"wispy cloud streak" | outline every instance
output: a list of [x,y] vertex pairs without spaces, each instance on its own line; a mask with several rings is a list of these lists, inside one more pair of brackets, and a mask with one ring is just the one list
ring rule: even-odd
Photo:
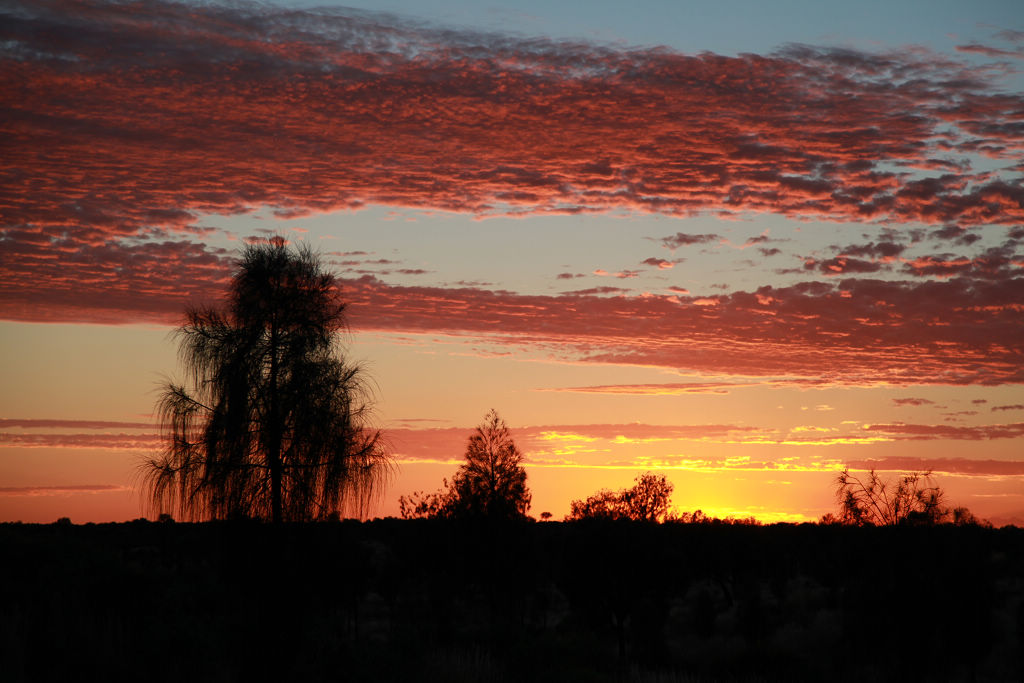
[[[905,282],[862,279],[810,282],[783,287],[764,286],[750,292],[739,291],[710,297],[674,293],[654,296],[623,296],[617,288],[573,292],[560,295],[525,295],[471,288],[393,286],[366,276],[342,282],[354,328],[367,331],[467,334],[515,347],[538,350],[561,360],[634,364],[732,376],[819,378],[831,384],[999,384],[1024,382],[1024,276],[997,281],[966,278]],[[0,315],[8,319],[35,321],[131,322],[141,320],[175,324],[189,300],[219,297],[222,271],[199,269],[197,277],[212,271],[206,290],[187,290],[194,271],[185,266],[167,274],[163,294],[134,287],[130,273],[115,284],[122,297],[107,293],[102,281],[25,282],[0,303]]]
[[[845,460],[843,447],[903,441],[973,441],[1024,438],[1024,422],[967,426],[899,423],[845,425],[838,427],[799,425],[786,428],[767,428],[744,424],[542,424],[513,428],[513,436],[532,467],[588,467],[622,469],[665,468],[713,471],[739,469],[796,471],[820,471],[840,469],[844,464],[857,469],[924,469],[968,475],[1024,476],[1024,462],[959,458],[896,458]],[[56,434],[43,431],[55,427],[101,428],[102,421],[11,420],[43,433],[0,432],[0,447],[60,450],[100,449],[151,452],[162,447],[157,433],[78,433]],[[416,426],[419,421],[404,420],[386,429],[399,462],[455,465],[461,462],[472,427],[438,427]],[[0,487],[0,495],[53,495],[119,488],[102,486]],[[753,449],[749,455],[716,456],[687,454],[696,446],[726,445]],[[785,457],[776,457],[755,449],[780,445],[814,447],[807,452],[787,451]],[[820,450],[823,446],[840,449],[826,457]]]
[[65,485],[61,486],[32,486],[10,487],[0,487],[0,496],[65,496],[77,494],[90,494],[116,492],[130,490],[126,487],[119,485]]
[[24,448],[61,448],[84,449],[128,449],[151,450],[158,448],[162,443],[158,434],[85,434],[81,433],[65,434],[0,433],[0,446]]
[[151,430],[154,424],[146,422],[136,422],[89,420],[50,419],[38,418],[30,419],[0,418],[0,429],[18,428],[23,429],[143,429]]

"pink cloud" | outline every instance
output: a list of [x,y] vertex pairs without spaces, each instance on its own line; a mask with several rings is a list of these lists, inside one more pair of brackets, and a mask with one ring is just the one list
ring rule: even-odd
[[898,407],[907,406],[912,406],[933,405],[935,402],[928,399],[911,397],[909,398],[896,398],[892,399],[893,403]]
[[602,385],[571,387],[547,388],[540,391],[634,395],[664,395],[698,393],[725,394],[734,389],[758,386],[813,388],[824,388],[828,386],[828,382],[824,380],[790,378],[783,380],[767,380],[752,382],[699,382]]
[[31,240],[0,240],[6,255],[0,265],[0,314],[6,319],[36,321],[83,321],[118,324],[141,322],[177,323],[182,319],[184,310],[190,304],[210,303],[219,297],[230,279],[231,256],[224,250],[188,242],[170,241],[142,244],[106,243],[94,246],[77,244],[74,238],[55,237],[40,245]]
[[876,261],[870,261],[844,256],[840,256],[821,261],[814,259],[807,259],[804,264],[804,270],[817,270],[825,275],[832,276],[863,273],[874,273],[884,268],[883,264]]
[[0,428],[45,429],[65,428],[74,429],[152,429],[154,424],[146,422],[133,422],[111,421],[54,419],[24,419],[0,418]]
[[663,270],[674,268],[675,262],[654,257],[650,257],[641,262],[641,264],[651,266]]
[[[996,384],[1024,382],[1021,313],[1024,309],[1024,277],[983,279],[956,278],[906,282],[860,279],[800,283],[785,287],[765,287],[708,297],[675,290],[672,296],[633,297],[616,287],[588,288],[553,296],[527,295],[465,287],[455,289],[387,285],[368,275],[360,279],[340,281],[354,328],[365,331],[471,334],[514,347],[529,347],[565,360],[646,365],[723,375],[823,377],[836,384]],[[189,302],[218,299],[228,276],[229,260],[215,253],[168,264],[181,247],[167,247],[167,263],[158,257],[163,247],[146,248],[138,269],[127,267],[111,286],[101,274],[139,253],[135,248],[104,247],[106,261],[69,267],[39,265],[40,274],[53,276],[11,280],[0,302],[0,316],[12,320],[125,323],[146,320],[175,325]],[[100,273],[71,286],[74,268]],[[140,266],[147,263],[160,270],[162,280]],[[205,253],[193,244],[185,252]]]
[[[1024,95],[999,90],[986,69],[914,49],[881,54],[798,46],[774,54],[733,57],[477,35],[469,31],[434,31],[384,15],[299,13],[258,6],[230,7],[157,2],[128,5],[100,0],[16,2],[0,48],[0,89],[19,94],[7,104],[5,165],[12,170],[0,188],[0,316],[7,320],[175,324],[185,306],[219,298],[230,272],[231,254],[196,243],[209,229],[197,224],[203,213],[237,214],[268,206],[285,216],[382,204],[478,214],[565,214],[630,211],[682,216],[769,212],[792,218],[939,226],[1020,225],[1024,220],[1024,187],[1018,175],[964,171],[974,153],[1021,162],[1020,117]],[[836,384],[892,383],[993,384],[1024,381],[1020,315],[1024,301],[1021,257],[1003,246],[971,258],[940,254],[907,261],[906,273],[943,280],[912,283],[838,278],[877,271],[898,247],[862,246],[811,266],[838,279],[711,296],[628,297],[618,288],[590,288],[558,296],[526,296],[475,288],[392,287],[370,277],[343,282],[357,330],[474,334],[577,361],[638,364],[719,374],[822,377]],[[721,241],[721,235],[678,233],[659,240],[670,249]],[[954,171],[923,178],[916,169],[934,167],[937,159],[949,159]]]
[[11,487],[0,487],[0,496],[62,496],[86,493],[103,493],[129,490],[125,487],[120,485],[65,485],[63,486],[33,486]]
[[[685,55],[666,50],[618,50],[584,43],[485,37],[464,30],[434,31],[384,15],[299,13],[252,5],[237,8],[157,2],[138,4],[58,1],[16,3],[18,18],[5,26],[0,87],[20,94],[9,106],[5,162],[17,172],[3,184],[3,225],[22,240],[62,238],[70,247],[97,246],[154,227],[186,231],[202,213],[238,214],[266,204],[287,217],[377,203],[478,213],[579,213],[624,210],[682,215],[748,211],[837,220],[1011,225],[1024,220],[1024,191],[1019,180],[972,174],[963,169],[970,152],[1019,159],[1022,146],[1017,118],[1024,96],[997,91],[984,70],[917,50],[877,54],[799,46],[768,56]],[[956,173],[916,180],[909,170],[934,164],[938,156],[952,157]],[[693,235],[665,242],[679,246],[707,236]]]
[[0,446],[24,448],[138,449],[145,450],[152,450],[160,447],[161,442],[159,434],[46,434],[0,433]]
[[1000,58],[1007,57],[1017,59],[1024,59],[1024,50],[1020,49],[1009,50],[977,44],[968,44],[964,45],[957,45],[956,50],[966,53],[979,54],[989,57]]
[[864,426],[864,431],[874,433],[880,433],[895,439],[914,440],[929,440],[942,439],[965,440],[983,440],[1024,437],[1024,423],[1020,423],[974,426],[934,425],[918,424],[890,423],[892,424],[876,424]]
[[907,248],[906,245],[894,242],[890,240],[879,240],[881,241],[855,245],[849,245],[839,250],[840,255],[847,257],[867,257],[885,262],[889,262],[893,260]]
[[975,460],[963,458],[930,458],[888,457],[890,458],[857,460],[846,462],[850,469],[906,472],[917,471],[931,471],[935,473],[942,473],[981,476],[1024,476],[1024,461]]
[[595,269],[593,272],[594,275],[605,277],[614,277],[620,279],[625,279],[634,278],[639,275],[639,271],[628,270],[613,272],[609,272],[602,269]]

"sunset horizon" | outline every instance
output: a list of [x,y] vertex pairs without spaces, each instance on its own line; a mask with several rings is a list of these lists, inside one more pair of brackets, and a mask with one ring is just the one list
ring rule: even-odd
[[1024,524],[1024,23],[1012,3],[870,3],[862,9],[794,1],[784,17],[753,3],[698,3],[690,11],[642,1],[636,10],[526,1],[479,8],[452,0],[429,13],[405,0],[314,8],[283,0],[268,4],[85,0],[10,1],[0,5],[5,183],[0,184],[0,522],[122,522],[154,515],[139,467],[167,446],[155,411],[161,385],[186,379],[174,333],[192,306],[223,307],[244,246],[281,236],[290,246],[305,245],[336,278],[348,324],[341,355],[360,367],[374,398],[373,420],[394,459],[389,477],[362,518],[398,517],[400,496],[440,490],[464,461],[468,438],[492,408],[507,422],[526,468],[532,518],[564,519],[573,501],[629,487],[643,473],[663,474],[672,485],[671,511],[773,523],[815,522],[836,510],[839,472],[930,473],[949,506],[962,506],[996,526]]

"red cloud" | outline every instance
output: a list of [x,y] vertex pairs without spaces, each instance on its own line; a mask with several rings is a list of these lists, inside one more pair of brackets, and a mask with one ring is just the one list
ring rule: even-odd
[[45,429],[63,428],[84,429],[153,429],[153,423],[85,420],[47,419],[12,419],[2,418],[0,422],[0,428]]
[[884,434],[896,439],[917,440],[951,439],[956,440],[985,440],[1007,438],[1018,438],[1024,436],[1024,423],[1019,423],[975,426],[930,425],[897,423],[868,425],[864,427],[865,431]]
[[915,471],[931,471],[935,473],[941,473],[984,476],[1024,476],[1024,461],[971,460],[964,458],[932,458],[890,457],[890,458],[850,461],[846,464],[852,469],[865,470],[910,472]]
[[[1024,223],[1024,186],[1018,176],[960,172],[922,179],[915,169],[951,157],[957,166],[976,153],[1019,160],[1022,154],[1019,118],[1024,95],[998,91],[982,70],[918,51],[875,54],[798,46],[771,56],[684,55],[666,50],[631,50],[423,29],[383,15],[302,13],[252,6],[18,0],[0,31],[0,90],[11,93],[4,118],[6,176],[0,186],[0,316],[20,321],[176,322],[184,306],[218,297],[230,273],[230,254],[188,242],[202,213],[232,214],[270,205],[286,216],[377,203],[478,213],[571,213],[622,210],[672,214],[771,212],[795,218],[1007,226]],[[1023,381],[1021,317],[1024,283],[1011,250],[971,259],[966,278],[918,283],[843,280],[720,295],[628,298],[612,287],[546,297],[463,289],[388,287],[370,277],[345,283],[358,329],[480,334],[577,360],[644,364],[722,374],[821,377],[835,383],[998,383]],[[906,264],[914,274],[947,274],[954,257]],[[661,241],[670,248],[715,241],[719,236],[679,233]],[[867,272],[877,264],[850,254],[830,272]]]
[[1015,246],[1011,241],[1001,246],[989,248],[973,258],[958,257],[948,254],[925,256],[910,260],[905,260],[905,271],[916,276],[926,276],[949,277],[965,274],[974,277],[992,279],[1001,279],[1014,276],[1020,273],[1017,269],[1024,266],[1024,257],[1018,256],[1015,251]]
[[348,291],[358,303],[351,308],[357,328],[417,331],[457,330],[551,350],[552,355],[591,362],[632,363],[732,375],[822,377],[823,360],[827,379],[836,384],[887,383],[993,384],[1024,381],[1020,314],[1024,297],[1024,277],[1006,281],[891,282],[847,279],[836,284],[806,283],[783,288],[763,287],[755,291],[716,296],[716,306],[701,305],[700,296],[649,297],[527,296],[471,290],[446,291],[423,288],[390,288],[364,280]]
[[906,249],[906,245],[901,244],[890,241],[880,241],[859,245],[849,245],[840,250],[840,255],[844,256],[865,257],[865,256],[884,261],[890,261],[894,259]]
[[792,378],[783,380],[770,380],[751,382],[703,382],[602,385],[543,389],[542,391],[636,395],[664,395],[694,393],[726,394],[732,389],[756,386],[763,386],[813,388],[825,388],[829,384],[826,380]]
[[656,267],[662,270],[674,268],[675,262],[655,257],[651,257],[642,261],[641,264]]
[[64,495],[84,493],[102,493],[129,490],[125,487],[120,485],[66,485],[62,486],[33,486],[11,487],[0,487],[0,496],[45,496]]
[[1021,49],[1011,50],[1002,49],[978,44],[969,44],[965,45],[957,45],[956,50],[961,52],[979,54],[989,57],[997,57],[995,58],[1008,57],[1018,59],[1024,59],[1024,50]]
[[872,273],[882,270],[883,266],[880,262],[870,261],[844,256],[840,256],[822,261],[818,261],[814,259],[807,259],[804,264],[804,270],[818,270],[823,274],[831,276],[854,273]]
[[907,270],[917,276],[951,277],[972,270],[972,259],[962,257],[955,257],[949,255],[919,257],[906,263]]
[[[97,247],[154,226],[186,230],[201,213],[236,213],[267,205],[288,216],[378,203],[479,213],[578,213],[621,209],[682,215],[709,212],[767,211],[800,218],[970,224],[1012,224],[1024,221],[1024,190],[1019,179],[960,172],[972,152],[1020,159],[1022,148],[1018,118],[1024,95],[996,91],[984,70],[917,51],[877,54],[799,47],[770,56],[685,55],[665,50],[618,50],[589,44],[516,39],[420,28],[388,16],[291,12],[268,7],[207,5],[16,0],[2,31],[0,88],[12,94],[4,118],[6,178],[0,189],[0,208],[7,240],[30,241],[53,250]],[[921,179],[912,170],[952,155],[958,173]]]
[[931,405],[935,402],[928,399],[911,397],[909,398],[897,398],[891,399],[896,406],[912,406]]
[[[1024,327],[1024,277],[901,282],[860,279],[805,283],[718,295],[711,299],[679,291],[667,296],[627,297],[621,289],[605,287],[547,296],[495,292],[469,287],[457,289],[388,286],[370,276],[341,282],[355,329],[370,331],[470,334],[515,346],[530,346],[566,360],[647,365],[717,374],[775,377],[824,378],[835,384],[895,383],[994,384],[1024,382]],[[37,321],[133,322],[143,320],[176,323],[188,301],[211,301],[221,293],[229,271],[227,257],[206,253],[194,244],[101,249],[104,261],[71,260],[67,266],[38,257],[38,277],[1,279],[0,315],[7,319]],[[111,286],[103,275],[122,262],[129,263]]]
[[966,229],[960,226],[954,225],[949,225],[930,233],[930,238],[945,240],[954,240],[958,244],[964,244],[968,245],[982,238],[977,232],[970,232]]
[[73,237],[55,237],[40,244],[30,240],[0,240],[4,255],[0,269],[0,315],[7,319],[35,321],[83,321],[118,324],[138,322],[178,323],[187,304],[210,302],[219,297],[230,279],[231,260],[226,251],[188,242],[170,241],[134,245],[110,243],[94,246],[77,244]]
[[609,272],[602,269],[595,269],[592,274],[599,276],[608,276],[623,279],[635,278],[639,275],[639,271],[628,270],[613,272]]
[[674,235],[663,238],[660,240],[663,246],[669,249],[677,249],[683,246],[688,246],[696,244],[703,244],[721,241],[722,237],[716,234],[692,234],[679,232]]
[[85,448],[108,449],[130,449],[151,450],[160,447],[160,436],[154,433],[150,434],[44,434],[0,433],[0,445],[11,447],[28,448]]

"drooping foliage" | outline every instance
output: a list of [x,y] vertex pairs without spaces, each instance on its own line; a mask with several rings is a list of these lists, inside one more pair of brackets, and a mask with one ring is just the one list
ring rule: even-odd
[[670,508],[670,499],[673,488],[665,476],[646,473],[637,477],[633,487],[615,492],[607,490],[602,490],[584,500],[573,500],[568,520],[597,519],[615,520],[620,519],[640,520],[660,522],[665,520]]
[[339,336],[345,328],[344,306],[333,275],[322,268],[318,257],[305,247],[292,250],[280,236],[245,247],[223,309],[195,308],[188,311],[186,323],[177,330],[180,357],[189,385],[167,383],[157,406],[166,447],[161,457],[146,462],[144,472],[154,509],[176,508],[181,516],[192,519],[257,518],[279,521],[324,519],[348,509],[358,514],[382,486],[390,462],[379,431],[369,428],[370,393],[359,368],[343,361]]
[[443,490],[433,494],[415,493],[408,497],[400,497],[400,511],[404,518],[431,517],[460,518],[513,519],[525,517],[531,503],[531,494],[526,484],[527,474],[522,464],[523,456],[516,445],[504,420],[492,409],[468,440],[465,459],[450,483],[445,479]]

